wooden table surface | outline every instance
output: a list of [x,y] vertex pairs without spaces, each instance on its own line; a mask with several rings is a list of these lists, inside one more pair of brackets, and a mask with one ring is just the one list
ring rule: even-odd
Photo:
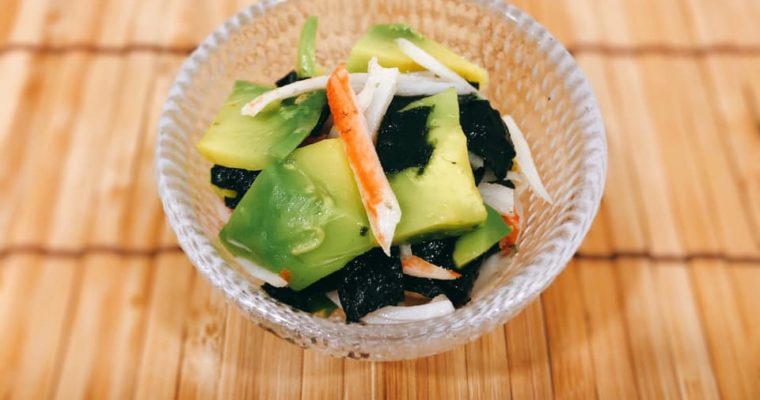
[[255,326],[230,306],[196,273],[178,247],[162,213],[154,184],[153,155],[156,122],[165,94],[184,56],[214,27],[245,5],[245,1],[0,0],[0,398],[259,398],[263,399],[474,398],[693,398],[760,399],[760,0],[523,0],[516,2],[550,29],[574,52],[596,90],[608,128],[610,168],[606,194],[598,218],[580,252],[554,284],[518,317],[474,343],[434,357],[405,362],[373,363],[335,359],[292,346]]

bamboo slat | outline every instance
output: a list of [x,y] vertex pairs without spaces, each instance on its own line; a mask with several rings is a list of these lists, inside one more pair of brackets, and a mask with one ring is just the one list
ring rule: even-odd
[[508,356],[505,334],[503,329],[498,328],[492,332],[486,335],[480,340],[465,346],[466,357],[465,361],[467,377],[467,397],[475,399],[490,399],[494,398],[509,399],[512,390],[510,379],[509,368],[511,360]]
[[176,397],[186,399],[198,399],[213,398],[215,395],[223,361],[223,354],[227,308],[222,296],[216,292],[196,274],[190,293],[186,298],[188,310],[181,337],[182,344],[181,363],[176,380],[177,389]]
[[504,327],[508,350],[510,390],[514,399],[529,398],[549,398],[553,395],[552,378],[552,370],[542,303],[540,297],[530,305]]
[[578,287],[577,268],[576,263],[571,263],[565,271],[542,296],[542,301],[546,317],[546,333],[550,357],[553,389],[555,394],[560,394],[564,397],[582,399],[597,397],[594,367],[588,337],[588,328],[585,321],[582,299],[573,288]]
[[[183,56],[161,48],[192,48],[221,21],[249,3],[239,0],[162,2],[8,0],[0,1],[0,77],[0,148],[0,327],[0,398],[306,398],[310,399],[451,398],[760,398],[760,182],[760,64],[759,3],[747,0],[610,1],[516,1],[572,48],[594,87],[607,123],[610,167],[606,192],[599,215],[578,256],[553,285],[513,320],[475,342],[437,356],[401,362],[375,363],[336,359],[283,342],[245,318],[189,266],[163,217],[153,178],[153,150],[160,107]],[[132,44],[154,45],[156,51],[108,51]]]

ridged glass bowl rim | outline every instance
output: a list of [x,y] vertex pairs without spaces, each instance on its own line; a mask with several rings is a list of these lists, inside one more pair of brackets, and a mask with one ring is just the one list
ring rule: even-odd
[[[447,342],[427,354],[444,350],[473,339],[511,318],[544,290],[562,270],[578,248],[598,210],[603,190],[607,164],[606,137],[600,111],[588,81],[569,52],[540,25],[518,8],[500,1],[474,0],[469,1],[511,20],[532,36],[547,38],[557,65],[563,65],[565,77],[581,81],[573,90],[587,93],[582,103],[574,108],[585,107],[585,118],[592,122],[584,128],[581,190],[578,197],[585,200],[583,207],[575,207],[556,229],[565,230],[568,236],[556,237],[541,246],[545,251],[523,266],[502,286],[448,315],[428,320],[395,325],[377,325],[345,324],[298,312],[271,299],[243,277],[231,285],[216,268],[228,266],[193,218],[193,207],[188,202],[187,170],[172,159],[178,154],[167,149],[172,138],[166,128],[175,123],[173,116],[200,65],[218,50],[217,45],[226,41],[229,33],[238,31],[242,26],[252,23],[269,10],[299,0],[269,0],[250,6],[233,16],[203,40],[182,65],[170,90],[159,120],[159,131],[156,146],[156,170],[159,192],[165,212],[183,250],[197,269],[218,289],[251,317],[283,338],[305,347],[314,346],[334,355],[349,355],[367,352],[361,358],[375,358],[373,351],[378,350],[380,358],[405,359],[404,354],[388,357],[389,349],[379,350],[393,343],[408,348],[437,341]],[[210,256],[202,256],[202,252],[209,252]]]

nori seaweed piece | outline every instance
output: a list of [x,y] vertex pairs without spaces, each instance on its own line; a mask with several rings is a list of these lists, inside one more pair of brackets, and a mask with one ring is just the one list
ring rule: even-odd
[[466,137],[469,151],[483,158],[485,166],[492,170],[498,179],[503,179],[511,168],[515,152],[509,133],[498,111],[492,108],[489,102],[474,95],[458,96],[461,126]]
[[331,115],[331,110],[330,112],[329,104],[326,102],[321,111],[320,116],[316,124],[310,133],[304,141],[305,142],[314,142],[314,139],[318,138],[322,135],[322,131],[325,124],[328,119]]
[[433,152],[434,148],[427,139],[428,128],[426,124],[433,107],[420,107],[404,111],[387,112],[381,123],[377,137],[376,150],[383,169],[388,174],[393,174],[409,168],[417,167],[420,175],[428,163]]
[[348,263],[343,269],[344,276],[342,285],[338,290],[340,301],[346,316],[346,322],[356,322],[368,313],[388,305],[395,305],[404,300],[403,275],[400,260],[396,254],[389,258],[378,247],[365,253]]
[[398,112],[413,102],[424,98],[428,96],[394,96],[386,112],[386,116],[389,113],[393,113]]
[[345,267],[324,277],[305,288],[300,292],[317,293],[325,293],[333,291],[338,290],[343,283],[344,278],[345,274]]
[[[444,293],[456,308],[463,305],[469,301],[473,285],[478,276],[482,263],[485,259],[499,250],[498,243],[485,253],[458,270],[461,276],[454,280],[438,280],[408,276],[404,276],[404,289],[410,291],[417,293],[429,298],[431,298]],[[448,251],[448,245],[443,246],[439,243],[428,246],[434,256],[429,259],[420,254],[413,248],[414,253],[430,262],[435,260],[448,259],[448,261],[437,264],[442,267],[450,269],[455,269],[451,255],[453,251],[453,246],[451,246],[451,252]]]
[[227,208],[231,209],[235,209],[239,203],[242,198],[242,196],[238,195],[234,197],[230,197],[226,196],[224,198],[224,203]]
[[497,181],[491,182],[497,184],[513,189],[515,189],[515,187],[514,183],[510,180],[501,180]]
[[452,256],[457,238],[455,237],[446,238],[437,240],[431,240],[411,245],[413,254],[433,264],[449,269],[456,269]]
[[275,287],[268,284],[263,284],[262,289],[273,298],[281,302],[301,310],[312,313],[322,312],[327,316],[338,307],[322,293],[303,291],[298,292],[286,287]]
[[305,311],[308,307],[310,296],[308,293],[297,292],[287,287],[275,287],[267,283],[262,286],[263,290],[273,298],[281,302],[292,306],[298,309]]
[[281,87],[290,84],[299,80],[298,76],[295,70],[292,70],[285,75],[281,78],[276,81],[275,83],[277,87]]
[[479,168],[473,169],[473,175],[475,182],[476,185],[480,184],[485,174],[485,167],[481,167]]
[[236,197],[224,197],[225,205],[229,208],[234,209],[252,184],[261,171],[252,171],[243,169],[226,167],[219,165],[214,165],[211,169],[211,183],[219,188],[232,190],[236,192]]

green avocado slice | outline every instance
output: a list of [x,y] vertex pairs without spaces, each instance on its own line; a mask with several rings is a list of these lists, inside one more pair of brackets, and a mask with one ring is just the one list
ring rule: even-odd
[[402,112],[420,107],[431,107],[427,122],[427,141],[434,147],[429,159],[421,174],[419,167],[411,167],[389,176],[389,181],[401,207],[402,216],[394,237],[394,243],[414,242],[432,237],[451,236],[470,230],[484,222],[487,214],[482,198],[476,187],[468,157],[466,139],[459,124],[457,93],[452,88],[435,95],[418,100],[405,107]]
[[244,257],[285,278],[292,289],[298,291],[341,268],[352,259],[376,246],[375,240],[368,228],[369,224],[340,139],[329,139],[298,149],[283,161],[273,163],[260,174],[241,201],[220,233],[221,242],[234,255]]
[[241,110],[245,104],[272,88],[245,81],[236,81],[231,93],[213,120],[212,124],[196,146],[204,157],[213,163],[227,167],[251,170],[262,170],[273,161],[282,159],[292,152],[309,134],[318,122],[326,100],[324,91],[315,91],[271,105],[253,117],[242,115]]
[[461,268],[479,256],[487,251],[500,240],[511,233],[512,228],[506,224],[499,213],[489,206],[486,207],[488,215],[485,223],[474,230],[466,233],[456,240],[452,257],[457,268]]
[[401,38],[408,40],[438,60],[446,66],[470,82],[477,82],[481,88],[486,86],[488,79],[488,73],[482,68],[468,61],[444,46],[423,36],[405,24],[379,24],[371,27],[356,43],[352,49],[347,64],[347,69],[351,72],[366,72],[369,60],[373,57],[377,57],[379,64],[385,67],[398,67],[402,72],[419,71],[424,69],[401,51],[394,40]]
[[318,22],[317,17],[311,15],[305,22],[302,28],[297,55],[296,73],[299,78],[307,78],[317,75],[316,52],[316,35]]

